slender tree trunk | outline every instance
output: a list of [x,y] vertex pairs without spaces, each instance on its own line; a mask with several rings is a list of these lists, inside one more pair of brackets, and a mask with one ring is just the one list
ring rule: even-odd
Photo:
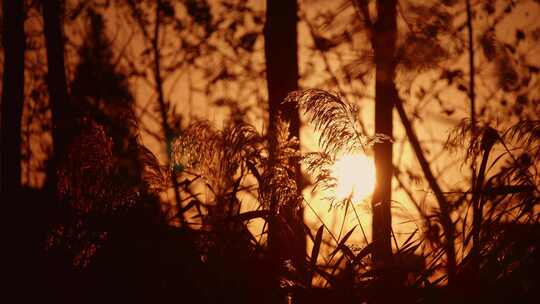
[[52,134],[53,156],[49,165],[46,188],[54,193],[56,185],[56,167],[59,159],[64,152],[68,141],[67,130],[69,129],[68,116],[68,97],[64,58],[64,42],[61,18],[63,2],[62,0],[49,0],[42,3],[47,60],[48,73],[47,76],[47,82],[49,94],[49,100],[52,116]]
[[[441,213],[441,221],[443,226],[445,237],[445,249],[447,257],[447,268],[449,285],[454,282],[456,273],[456,260],[454,240],[454,227],[450,215],[450,206],[430,168],[428,161],[425,157],[418,138],[399,98],[394,84],[386,94],[392,94],[394,99],[393,106],[396,107],[401,120],[412,147],[419,162],[426,178],[437,199]],[[369,14],[368,1],[364,0],[357,0],[359,5],[360,11],[364,20],[363,21],[372,38],[372,44],[375,52],[377,52],[375,40],[377,35]],[[391,5],[395,10],[390,14],[396,17],[395,7],[398,3],[395,1],[378,1],[383,5]],[[389,233],[385,233],[387,234],[379,236],[384,239],[385,245],[386,250],[391,249]],[[384,48],[384,38],[382,38],[379,47]],[[390,70],[395,75],[395,62]],[[377,16],[383,16],[388,17],[390,16],[382,15],[380,9]],[[386,214],[390,215],[389,206],[387,206]],[[395,43],[388,44],[395,50]],[[388,54],[384,55],[393,57],[389,50],[387,50]],[[378,51],[379,56],[384,60],[384,56]],[[391,224],[391,219],[387,219],[386,224]],[[386,38],[391,40],[391,35]],[[386,254],[386,256],[391,255],[391,252]],[[396,25],[391,25],[394,29]],[[387,231],[391,228],[387,226]],[[379,175],[377,182],[379,184]],[[379,250],[385,250],[383,247]],[[379,97],[378,91],[376,93]],[[395,35],[393,39],[395,41]]]
[[[159,113],[161,117],[161,125],[164,138],[166,145],[167,159],[170,165],[171,157],[171,146],[173,138],[173,132],[169,124],[168,117],[168,112],[169,108],[168,104],[165,100],[165,95],[163,89],[163,79],[161,73],[161,57],[159,49],[160,17],[162,2],[159,0],[157,1],[154,32],[152,41],[152,46],[154,61],[154,79],[158,96]],[[178,181],[176,172],[172,169],[171,176],[176,205],[179,211],[182,209]],[[185,219],[183,214],[179,212],[178,216],[180,221],[183,223]]]
[[12,198],[16,196],[9,194],[14,193],[21,187],[21,122],[24,98],[24,58],[25,46],[24,23],[24,1],[4,0],[2,4],[3,12],[3,34],[4,58],[3,81],[1,111],[1,145],[2,149],[1,164],[1,173],[2,197],[7,198]]
[[[280,112],[290,124],[289,129],[290,135],[299,138],[300,123],[298,110],[292,104],[286,105],[280,105],[288,93],[298,89],[298,82],[299,74],[298,70],[297,25],[297,16],[298,6],[296,0],[285,1],[267,0],[265,39],[266,73],[269,99],[269,128],[270,158],[274,159],[275,151],[273,151],[276,140],[275,135],[277,118]],[[293,206],[285,206],[284,218],[293,229],[292,240],[276,240],[280,237],[279,228],[276,222],[271,220],[269,224],[269,247],[274,256],[279,260],[291,259],[299,271],[303,268],[306,250],[306,241],[303,226],[303,210]],[[300,165],[296,165],[296,179],[299,191],[302,190]],[[288,244],[288,246],[279,246],[279,244]]]
[[[473,213],[472,234],[473,239],[471,252],[473,267],[473,271],[477,272],[479,265],[480,228],[482,213],[479,203],[479,193],[476,192],[482,188],[480,177],[476,178],[476,164],[474,159],[471,163],[471,188],[473,191],[473,196],[471,200]],[[472,12],[471,4],[470,0],[466,0],[468,38],[469,76],[469,89],[471,130],[473,137],[477,134],[476,123],[476,119],[475,104],[476,100],[475,87],[475,77],[474,54],[474,41],[473,37]],[[471,139],[471,145],[473,140],[475,139]]]
[[[393,129],[393,108],[395,103],[396,91],[394,82],[395,70],[395,54],[397,33],[396,16],[397,0],[377,1],[377,20],[374,25],[374,29],[372,37],[372,45],[375,55],[376,72],[375,105],[375,132],[392,137]],[[388,264],[392,259],[391,236],[391,200],[393,167],[392,160],[392,142],[374,144],[375,162],[377,173],[377,179],[372,201],[373,213],[372,233],[375,246],[374,259],[378,262]]]

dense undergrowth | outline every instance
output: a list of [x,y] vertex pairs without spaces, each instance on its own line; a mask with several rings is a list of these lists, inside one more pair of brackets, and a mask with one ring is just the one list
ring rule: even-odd
[[[465,154],[464,168],[474,162],[474,187],[445,194],[451,206],[453,242],[458,250],[455,273],[449,274],[441,209],[418,209],[418,218],[422,226],[400,243],[396,241],[391,264],[374,264],[372,257],[373,246],[368,242],[357,244],[351,241],[353,234],[361,233],[361,222],[338,239],[324,224],[314,233],[305,223],[301,227],[288,221],[287,211],[311,207],[298,190],[294,169],[295,163],[304,162],[317,188],[330,188],[336,186],[329,169],[339,150],[358,151],[369,149],[374,142],[388,140],[385,136],[368,136],[358,131],[356,109],[328,92],[318,90],[291,93],[285,102],[294,102],[321,133],[322,152],[301,155],[298,151],[298,140],[288,137],[286,121],[279,121],[275,157],[270,157],[268,139],[249,124],[235,122],[218,131],[207,122],[196,122],[187,127],[172,145],[173,166],[164,169],[134,135],[128,139],[114,138],[105,124],[89,118],[79,119],[80,132],[71,143],[58,173],[58,194],[48,194],[39,190],[24,189],[20,197],[36,208],[24,233],[29,241],[27,266],[32,275],[28,280],[41,297],[59,302],[118,302],[284,303],[288,300],[297,303],[430,302],[532,302],[538,285],[540,232],[538,222],[538,162],[540,151],[540,121],[523,121],[506,130],[497,130],[493,126],[479,125],[473,129],[467,120],[450,134],[446,147]],[[283,259],[268,247],[270,237],[278,248],[295,247],[292,242],[300,234],[311,241],[312,249],[301,258]],[[159,195],[171,187],[168,170],[177,170],[183,206],[164,207]],[[339,208],[356,208],[351,199],[329,202]],[[49,204],[37,204],[48,196]],[[269,223],[276,227],[269,236]]]

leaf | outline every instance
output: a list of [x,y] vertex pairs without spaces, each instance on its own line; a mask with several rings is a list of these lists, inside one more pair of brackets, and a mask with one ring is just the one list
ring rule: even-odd
[[267,210],[257,210],[253,211],[248,211],[237,215],[232,218],[241,221],[248,221],[257,218],[261,218],[265,219],[269,214],[269,211]]
[[74,21],[76,18],[80,16],[87,6],[88,2],[80,2],[72,9],[67,13],[68,17],[70,21]]
[[311,228],[310,228],[303,222],[302,222],[304,230],[306,234],[311,240],[311,241],[315,242],[315,240],[313,234],[311,232]]
[[534,74],[540,73],[540,67],[532,65],[528,65],[527,67],[530,73],[536,73]]
[[414,236],[418,231],[418,229],[416,229],[407,239],[403,244],[401,248],[399,248],[398,252],[400,252],[407,249],[407,248],[410,244],[409,242],[411,241]]
[[309,267],[310,270],[308,276],[307,284],[311,287],[312,283],[313,274],[316,267],[317,259],[319,254],[320,248],[322,242],[322,238],[324,229],[324,225],[321,225],[316,234],[314,245],[312,249],[310,268]]
[[467,86],[466,88],[463,84],[459,84],[457,88],[459,91],[468,92]]
[[253,51],[253,48],[256,41],[259,35],[257,32],[249,32],[245,34],[240,38],[240,46],[247,51]]
[[331,40],[324,37],[315,35],[314,37],[314,41],[316,48],[320,50],[321,52],[325,52],[328,51],[337,46],[337,43]]
[[330,255],[331,258],[333,258],[336,253],[345,246],[346,241],[347,241],[352,234],[355,229],[358,226],[354,226],[350,231],[346,233],[346,234],[341,240],[336,248]]
[[421,244],[419,243],[413,246],[410,246],[401,252],[400,253],[400,254],[404,255],[402,254],[414,253],[416,250]]
[[493,30],[489,30],[482,35],[480,40],[480,44],[482,48],[483,53],[486,58],[491,61],[492,60],[497,56],[497,43],[495,38],[495,34]]
[[151,52],[152,51],[151,48],[145,48],[141,53],[140,55],[141,57],[146,56],[148,56]]
[[159,4],[158,8],[163,15],[170,18],[175,16],[175,9],[173,5],[168,1],[160,1]]
[[353,264],[359,264],[361,260],[369,254],[373,252],[374,247],[374,243],[370,243],[360,251],[356,256],[353,261]]
[[524,32],[522,31],[524,30],[518,29],[516,31],[516,40],[521,41],[519,40],[524,40],[526,36]]
[[526,185],[503,185],[498,187],[490,188],[486,189],[486,194],[493,196],[504,195],[522,193],[529,193],[535,190],[534,186]]
[[336,279],[336,277],[328,273],[321,269],[316,269],[316,272],[327,281],[330,285],[330,286],[334,287],[338,286],[338,282]]
[[180,214],[178,215],[183,214],[189,210],[193,207],[200,203],[199,201],[194,199],[195,200],[192,200],[177,213]]

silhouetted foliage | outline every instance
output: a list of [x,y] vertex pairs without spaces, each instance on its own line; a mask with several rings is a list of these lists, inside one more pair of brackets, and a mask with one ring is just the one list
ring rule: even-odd
[[[86,1],[2,1],[2,201],[15,208],[5,209],[9,227],[6,250],[13,253],[6,261],[19,271],[8,275],[20,302],[35,300],[50,302],[221,303],[378,303],[385,302],[534,303],[539,282],[539,166],[540,148],[538,43],[540,31],[532,16],[539,9],[537,1],[339,1],[267,1],[232,0]],[[333,167],[343,153],[374,155],[378,166],[378,187],[374,196],[360,203],[352,196],[337,199],[332,192],[339,185]],[[331,224],[322,212],[324,208],[343,216]],[[315,133],[320,150],[311,150],[310,135]],[[364,221],[366,215],[373,216],[371,231]]]

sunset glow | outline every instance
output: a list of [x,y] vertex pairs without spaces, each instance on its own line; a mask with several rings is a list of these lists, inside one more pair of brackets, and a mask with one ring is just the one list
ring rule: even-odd
[[346,154],[338,158],[332,168],[332,176],[337,179],[337,186],[335,190],[336,199],[340,200],[352,196],[352,201],[358,201],[363,199],[370,195],[373,191],[375,186],[375,167],[373,159],[363,154]]

